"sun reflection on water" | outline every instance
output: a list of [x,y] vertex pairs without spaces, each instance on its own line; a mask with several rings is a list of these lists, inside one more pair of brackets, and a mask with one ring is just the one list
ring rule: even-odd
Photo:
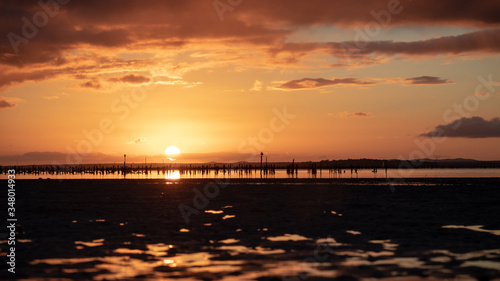
[[165,173],[165,179],[180,179],[180,172],[177,170],[173,170],[175,171],[169,171]]

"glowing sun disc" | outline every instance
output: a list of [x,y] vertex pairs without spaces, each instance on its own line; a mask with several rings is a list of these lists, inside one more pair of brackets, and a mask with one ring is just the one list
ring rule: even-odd
[[165,149],[165,154],[168,155],[175,155],[180,153],[180,149],[178,147],[174,146],[170,146]]

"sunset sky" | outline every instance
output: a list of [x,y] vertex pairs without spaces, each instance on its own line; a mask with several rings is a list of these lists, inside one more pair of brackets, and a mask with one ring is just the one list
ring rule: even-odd
[[0,1],[0,115],[1,121],[0,164],[121,162],[125,153],[130,161],[169,162],[164,152],[169,145],[179,147],[181,154],[175,156],[176,162],[194,162],[256,160],[255,153],[264,152],[270,161],[295,161],[356,158],[406,159],[411,158],[470,158],[482,160],[500,160],[500,1],[413,1],[409,0],[337,1],[318,0],[300,1],[281,0],[111,1],[36,1]]

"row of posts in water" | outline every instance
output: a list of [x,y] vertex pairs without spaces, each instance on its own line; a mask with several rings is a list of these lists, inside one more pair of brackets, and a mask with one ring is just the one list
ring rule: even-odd
[[[336,167],[323,167],[319,166],[315,163],[311,163],[309,167],[299,166],[293,161],[291,164],[278,166],[274,165],[245,164],[218,164],[198,165],[194,164],[188,165],[163,165],[153,164],[147,165],[129,164],[124,166],[115,164],[111,165],[90,165],[86,164],[80,165],[32,165],[10,166],[0,166],[0,174],[6,174],[9,169],[16,169],[16,174],[27,175],[78,175],[87,174],[99,176],[100,175],[124,175],[131,174],[140,175],[161,174],[165,175],[174,171],[178,171],[180,175],[184,175],[190,177],[199,175],[208,176],[212,174],[216,176],[220,174],[227,175],[231,175],[231,173],[248,176],[255,175],[271,176],[275,175],[276,170],[285,170],[290,177],[297,177],[299,170],[306,171],[313,176],[315,176],[323,171],[328,171],[328,173],[339,177],[350,170]],[[351,167],[350,172],[351,176],[358,174],[358,169]],[[378,168],[374,168],[372,172],[376,173]]]
[[251,174],[259,171],[265,174],[274,174],[276,170],[275,165],[266,165],[262,167],[253,164],[245,165],[239,165],[225,164],[219,165],[215,164],[211,165],[151,165],[145,165],[129,164],[124,166],[115,164],[113,165],[32,165],[10,166],[0,166],[0,174],[7,174],[8,170],[14,169],[17,174],[26,174],[30,175],[47,174],[55,175],[60,174],[90,174],[97,175],[120,174],[150,174],[155,172],[158,174],[176,170],[183,174],[207,174],[232,173]]

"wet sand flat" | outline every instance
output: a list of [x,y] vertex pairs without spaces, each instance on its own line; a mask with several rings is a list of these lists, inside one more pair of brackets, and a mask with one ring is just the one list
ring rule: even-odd
[[[159,280],[173,278],[180,280],[446,280],[500,280],[500,179],[409,179],[390,186],[384,179],[324,179],[132,180],[20,180],[16,182],[17,237],[15,278],[29,280]],[[2,260],[6,259],[6,235],[1,238]],[[13,278],[12,274],[3,271],[1,277]],[[6,195],[2,193],[1,201],[6,203]]]

